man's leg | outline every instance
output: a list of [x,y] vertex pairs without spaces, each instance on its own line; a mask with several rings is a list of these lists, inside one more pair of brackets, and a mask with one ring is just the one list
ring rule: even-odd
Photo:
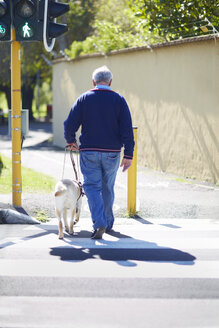
[[86,195],[88,199],[88,202],[92,218],[93,224],[94,229],[102,228],[106,228],[106,220],[104,212],[104,205],[101,191],[102,187],[102,171],[100,163],[102,162],[100,157],[101,153],[97,152],[88,152],[81,152],[80,157],[80,161],[81,171],[83,175],[84,179],[83,187]]
[[103,197],[104,205],[104,211],[107,223],[106,231],[107,230],[108,231],[112,228],[114,221],[113,209],[114,197],[114,186],[117,172],[119,167],[120,161],[120,153],[117,153],[113,152],[111,153],[103,153],[103,158],[102,162],[103,174],[102,196]]

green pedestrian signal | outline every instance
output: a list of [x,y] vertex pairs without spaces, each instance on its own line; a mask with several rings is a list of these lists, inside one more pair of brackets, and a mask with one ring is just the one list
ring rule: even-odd
[[19,26],[18,30],[19,36],[23,38],[25,41],[25,39],[29,39],[33,37],[34,35],[34,31],[32,26],[27,22],[23,23],[25,24]]
[[44,0],[13,0],[13,23],[15,28],[16,34],[16,41],[42,41],[43,20],[40,13],[40,8],[44,5]]
[[10,4],[10,0],[0,0],[0,41],[9,41],[11,38],[11,30],[10,32],[11,26],[11,21]]
[[29,26],[27,21],[24,26],[22,28],[22,33],[24,38],[29,38],[33,35],[32,30]]

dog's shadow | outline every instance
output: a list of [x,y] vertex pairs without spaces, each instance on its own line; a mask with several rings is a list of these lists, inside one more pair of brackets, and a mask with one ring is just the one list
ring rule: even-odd
[[53,256],[58,256],[63,261],[84,261],[90,259],[101,259],[107,261],[113,261],[123,266],[136,266],[138,261],[148,262],[171,263],[169,262],[179,265],[194,265],[196,257],[188,253],[181,250],[163,246],[160,246],[155,243],[133,238],[133,237],[114,231],[110,232],[109,235],[113,237],[111,241],[105,238],[97,241],[90,239],[90,232],[83,230],[74,235],[73,237],[68,237],[63,240],[68,246],[55,247],[51,248],[50,253]]

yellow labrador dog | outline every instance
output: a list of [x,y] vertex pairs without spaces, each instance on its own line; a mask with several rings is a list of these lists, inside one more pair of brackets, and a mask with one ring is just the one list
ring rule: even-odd
[[[55,204],[56,214],[59,221],[59,239],[63,239],[63,230],[62,217],[64,221],[65,229],[71,236],[74,232],[73,225],[74,227],[74,217],[76,213],[75,223],[79,221],[80,214],[81,210],[82,200],[82,190],[77,182],[69,179],[63,179],[56,184],[55,189]],[[70,224],[68,224],[67,215],[67,210],[71,211],[70,212]]]

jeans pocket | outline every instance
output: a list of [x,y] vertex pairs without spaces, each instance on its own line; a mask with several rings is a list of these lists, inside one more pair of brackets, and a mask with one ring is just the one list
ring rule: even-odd
[[81,162],[82,166],[93,169],[96,168],[97,164],[97,157],[95,153],[94,154],[90,153],[83,152],[82,154],[81,152]]
[[108,167],[114,169],[118,167],[120,162],[120,153],[111,153],[107,154],[107,163]]

